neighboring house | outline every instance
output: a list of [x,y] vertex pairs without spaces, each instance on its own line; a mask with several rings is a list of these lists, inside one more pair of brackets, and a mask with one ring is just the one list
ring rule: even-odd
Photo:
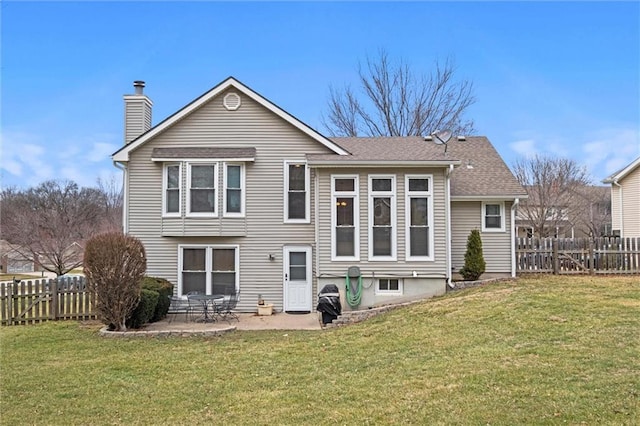
[[148,274],[173,281],[177,297],[193,291],[224,294],[234,288],[240,292],[239,310],[255,311],[259,296],[282,311],[314,311],[319,290],[328,283],[337,284],[344,294],[348,274],[350,283],[362,285],[361,301],[355,308],[444,293],[454,273],[463,266],[467,238],[472,229],[480,229],[487,266],[485,276],[514,276],[514,204],[527,195],[486,137],[455,138],[445,146],[423,137],[391,138],[327,138],[231,77],[163,121],[151,128],[151,102],[143,92],[144,82],[135,82],[136,94],[125,96],[125,146],[112,155],[115,163],[124,170],[124,231],[140,239],[146,247]]
[[[611,234],[611,207],[609,187],[587,185],[570,192],[559,205],[543,205],[539,200],[539,195],[535,188],[524,187],[528,193],[528,198],[520,203],[516,212],[516,235],[521,238],[542,237],[548,236],[562,238],[577,238],[607,236]],[[536,223],[543,223],[543,236],[535,232]],[[542,222],[537,219],[542,215],[546,216]]]
[[603,183],[611,184],[611,211],[612,227],[614,235],[618,235],[625,238],[635,238],[640,237],[640,156],[628,165],[605,179]]
[[0,273],[17,273],[34,272],[34,262],[24,256],[11,244],[5,240],[0,240]]

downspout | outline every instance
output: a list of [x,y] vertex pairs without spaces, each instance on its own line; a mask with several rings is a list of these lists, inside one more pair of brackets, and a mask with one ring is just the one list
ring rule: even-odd
[[124,234],[128,234],[128,222],[127,218],[128,210],[128,192],[127,188],[128,188],[127,184],[128,176],[128,169],[126,165],[114,161],[113,163],[115,167],[123,171],[123,178],[122,182],[123,188],[123,200],[122,223],[122,230]]
[[516,265],[515,240],[516,236],[515,229],[515,211],[519,203],[519,199],[515,198],[513,203],[511,207],[511,215],[510,219],[511,235],[511,274],[512,278],[516,278]]
[[316,277],[319,278],[320,277],[319,256],[319,197],[319,184],[318,169],[314,169],[314,226],[315,256],[315,261]]
[[619,209],[620,231],[620,237],[622,238],[624,237],[623,208],[623,190],[622,186],[618,183],[618,179],[614,179],[613,184],[617,186],[619,189]]
[[450,174],[453,170],[454,166],[450,164],[448,169],[445,169],[445,205],[447,205],[445,218],[446,224],[446,235],[445,239],[446,243],[446,282],[448,286],[452,288],[454,287],[451,280],[452,257],[451,243],[452,245],[451,220],[451,210],[450,187]]

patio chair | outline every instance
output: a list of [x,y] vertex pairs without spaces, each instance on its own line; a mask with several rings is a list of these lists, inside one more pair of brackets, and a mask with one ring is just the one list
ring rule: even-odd
[[231,295],[225,297],[221,302],[216,303],[215,308],[216,314],[218,318],[226,321],[230,324],[230,319],[234,319],[239,322],[239,317],[234,311],[236,308],[239,296],[239,291],[229,294]]
[[180,297],[172,296],[170,298],[170,305],[168,314],[173,314],[169,316],[169,322],[171,322],[177,318],[179,314],[185,314],[185,322],[188,321],[190,311],[189,310],[189,305],[188,301]]
[[197,299],[193,297],[201,294],[197,291],[193,291],[188,293],[187,294],[187,299],[188,303],[187,314],[189,321],[195,321],[199,318],[204,317],[204,306],[202,300]]

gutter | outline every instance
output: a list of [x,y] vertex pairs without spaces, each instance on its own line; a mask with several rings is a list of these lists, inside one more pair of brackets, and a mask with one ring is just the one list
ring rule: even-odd
[[515,211],[520,202],[519,198],[515,198],[511,208],[510,226],[511,230],[511,274],[512,278],[516,278],[516,263],[515,242],[515,237],[516,239],[515,230]]
[[124,163],[120,163],[116,161],[113,161],[114,166],[123,172],[123,178],[122,182],[123,188],[123,200],[122,223],[122,230],[124,234],[128,234],[128,222],[127,218],[128,206],[128,193],[127,188],[128,188],[126,184],[128,180],[128,168]]
[[612,183],[618,187],[619,189],[619,209],[620,231],[620,237],[622,238],[624,237],[623,208],[623,190],[622,186],[618,183],[618,178],[614,179]]
[[450,175],[454,168],[454,164],[450,164],[448,169],[445,169],[445,205],[449,207],[446,210],[447,213],[445,217],[446,224],[445,225],[446,229],[445,233],[446,247],[446,283],[450,288],[454,288],[451,278],[452,273],[451,272],[452,265],[451,252],[452,237],[451,230],[451,211],[450,180]]

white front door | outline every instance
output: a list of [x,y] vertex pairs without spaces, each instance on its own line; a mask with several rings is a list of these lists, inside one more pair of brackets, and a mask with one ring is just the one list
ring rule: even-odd
[[291,311],[312,311],[312,278],[311,255],[311,247],[305,246],[284,246],[284,309],[286,312]]

